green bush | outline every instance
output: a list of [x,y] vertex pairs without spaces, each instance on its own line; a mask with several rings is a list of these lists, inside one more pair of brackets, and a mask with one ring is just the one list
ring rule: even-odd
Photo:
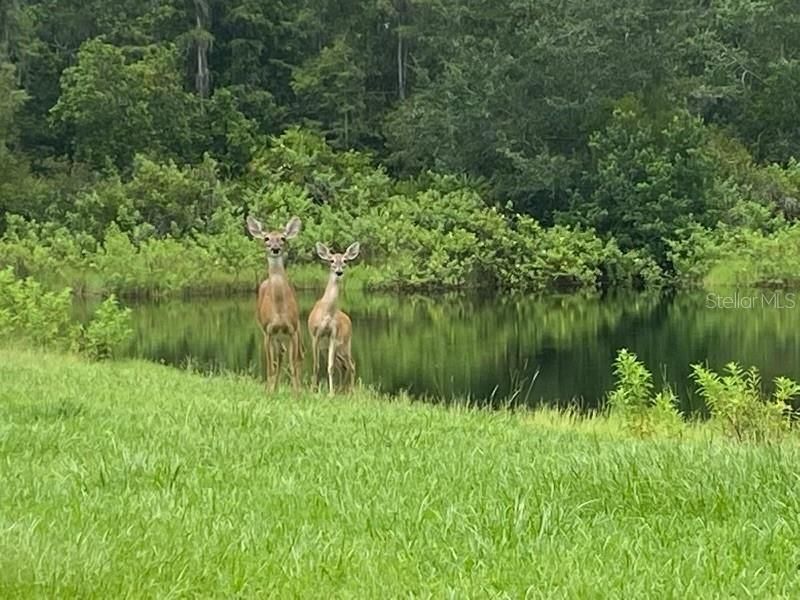
[[617,382],[615,389],[609,393],[608,402],[611,411],[621,417],[627,429],[641,438],[658,433],[679,434],[683,426],[683,421],[676,407],[677,399],[670,389],[653,394],[654,388],[651,373],[639,360],[635,354],[623,348],[618,353],[614,363],[614,371]]
[[[360,283],[374,287],[416,289],[456,289],[476,286],[507,291],[594,290],[606,285],[659,289],[671,281],[685,285],[702,283],[732,248],[737,228],[721,234],[693,223],[673,230],[666,242],[673,280],[647,247],[621,246],[613,236],[605,239],[591,226],[558,224],[547,228],[531,217],[487,206],[479,183],[463,178],[428,173],[413,180],[394,181],[365,154],[333,151],[321,137],[294,128],[271,140],[269,146],[256,152],[247,174],[237,184],[221,182],[211,158],[191,168],[159,163],[138,156],[129,181],[113,176],[79,192],[64,224],[40,223],[9,214],[7,231],[0,241],[0,265],[12,266],[19,275],[31,275],[53,289],[68,286],[81,293],[160,296],[182,292],[251,289],[265,271],[264,251],[245,234],[245,215],[255,214],[273,228],[297,214],[304,220],[301,238],[289,246],[289,265],[317,265],[313,243],[319,240],[336,249],[357,240],[362,243]],[[774,259],[775,247],[749,233],[754,250],[741,268],[730,269],[738,274],[764,256],[773,257],[754,270],[767,285],[793,280],[793,266]],[[663,132],[647,143],[677,144],[674,132]],[[785,227],[770,237],[786,242]]]
[[76,348],[76,343],[79,333],[79,326],[71,320],[72,292],[68,287],[57,292],[46,291],[40,283],[31,278],[17,279],[10,268],[0,271],[0,310],[3,314],[0,318],[0,333],[6,336],[22,339],[34,345],[51,349],[68,350]]
[[698,392],[707,404],[713,420],[719,423],[724,432],[739,441],[765,442],[778,439],[789,430],[791,409],[789,402],[800,394],[800,385],[785,377],[776,378],[775,383],[776,388],[772,396],[765,395],[761,387],[761,379],[758,371],[754,366],[745,371],[737,364],[733,362],[725,366],[726,375],[720,375],[699,364],[692,365],[692,376],[698,387]]
[[673,246],[673,253],[681,255],[680,284],[704,284],[712,287],[726,285],[749,287],[793,287],[800,283],[800,223],[782,226],[771,234],[749,229],[724,227],[714,232],[706,232],[693,235],[687,243]]
[[17,279],[11,268],[0,270],[0,337],[52,350],[77,351],[93,359],[110,358],[114,352],[132,333],[129,308],[121,308],[114,296],[105,299],[99,306],[86,326],[73,320],[72,307],[72,290],[68,287],[56,292],[44,290],[42,284],[32,278]]
[[105,359],[112,358],[115,352],[134,333],[131,324],[131,308],[120,308],[116,297],[112,295],[105,299],[98,307],[89,323],[81,329],[80,344],[80,351],[92,359]]
[[498,230],[494,239],[487,243],[486,254],[487,260],[499,287],[506,290],[541,291],[548,289],[594,289],[599,287],[606,274],[613,272],[619,277],[621,254],[614,243],[605,243],[591,230],[558,225],[545,229],[534,219],[524,216],[516,216],[508,227]]
[[616,109],[607,127],[592,134],[589,144],[593,155],[593,162],[580,193],[576,193],[573,206],[564,216],[567,222],[583,223],[594,228],[602,235],[613,236],[622,250],[644,250],[662,267],[669,268],[667,241],[675,238],[679,230],[697,222],[709,226],[716,222],[715,207],[715,167],[709,147],[709,135],[701,121],[683,110],[651,117],[637,102],[625,102],[630,105]]

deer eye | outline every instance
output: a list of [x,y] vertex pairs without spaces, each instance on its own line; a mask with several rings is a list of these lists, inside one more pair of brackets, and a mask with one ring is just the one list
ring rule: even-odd
[[280,240],[281,242],[285,242],[286,241],[286,237],[282,235],[281,237],[280,235]]

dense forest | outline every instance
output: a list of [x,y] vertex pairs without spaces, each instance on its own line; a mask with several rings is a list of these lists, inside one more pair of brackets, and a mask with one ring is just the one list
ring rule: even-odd
[[316,238],[339,247],[361,239],[367,284],[415,287],[462,287],[478,283],[520,291],[572,286],[691,284],[711,280],[780,285],[800,281],[800,93],[800,8],[795,0],[673,0],[513,0],[500,4],[472,0],[164,1],[0,0],[0,265],[80,287],[123,292],[158,287],[164,290],[249,283],[263,267],[258,249],[245,236],[244,215],[252,211],[280,226],[292,213],[303,217],[305,234],[295,250],[297,262],[308,262]]

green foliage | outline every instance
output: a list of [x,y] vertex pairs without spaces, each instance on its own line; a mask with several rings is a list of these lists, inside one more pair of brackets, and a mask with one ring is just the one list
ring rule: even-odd
[[359,64],[354,51],[343,37],[338,37],[332,44],[322,49],[318,55],[310,59],[303,65],[293,71],[292,87],[301,104],[304,114],[324,127],[324,133],[333,144],[340,147],[349,147],[353,141],[364,135],[366,102],[365,93],[365,73]]
[[714,166],[706,149],[707,142],[701,121],[680,110],[663,122],[650,119],[633,110],[616,109],[607,129],[593,135],[590,142],[594,157],[594,164],[585,187],[591,191],[588,198],[577,197],[570,216],[571,221],[584,222],[596,228],[600,234],[613,235],[622,250],[644,249],[662,266],[670,266],[667,259],[668,241],[676,238],[678,231],[695,223],[713,224],[712,199]]
[[654,429],[666,435],[674,437],[680,437],[685,430],[685,423],[683,417],[677,408],[679,400],[670,387],[665,388],[655,395],[649,414]]
[[493,272],[499,286],[507,290],[540,291],[551,288],[572,289],[592,289],[599,286],[603,267],[618,257],[614,246],[605,244],[590,230],[574,229],[561,225],[546,229],[531,217],[517,216],[509,228],[499,231],[485,249],[486,264]]
[[668,285],[668,279],[665,271],[651,255],[643,250],[631,250],[623,252],[618,249],[612,239],[607,245],[609,258],[602,266],[605,272],[605,282],[608,287],[627,287],[657,291]]
[[16,215],[7,215],[8,229],[0,240],[0,268],[13,267],[16,273],[22,276],[31,275],[51,289],[59,289],[66,286],[72,288],[79,293],[83,291],[84,284],[81,280],[87,268],[87,258],[96,250],[97,244],[91,236],[83,233],[74,233],[62,226],[52,223],[38,223],[26,220]]
[[653,394],[652,374],[639,360],[635,354],[624,348],[618,351],[614,364],[614,371],[617,382],[616,388],[608,395],[608,402],[612,412],[621,416],[627,429],[640,437],[650,436],[659,431],[671,434],[680,434],[683,424],[681,416],[676,407],[677,399],[672,391],[668,389]]
[[80,352],[93,359],[109,358],[132,334],[130,308],[120,308],[115,297],[111,295],[101,303],[87,325],[77,323],[73,317],[71,288],[65,288],[58,291],[47,291],[41,283],[32,278],[17,279],[11,268],[0,270],[0,338],[8,338],[51,350],[71,350]]
[[[279,180],[269,188],[258,187],[244,194],[250,210],[258,214],[269,214],[277,225],[293,214],[304,215],[304,237],[341,245],[357,239],[362,242],[364,260],[381,266],[380,286],[415,289],[426,288],[456,288],[479,285],[511,290],[534,291],[557,288],[590,289],[597,287],[604,267],[616,257],[613,244],[604,244],[593,232],[562,227],[547,229],[529,217],[520,216],[510,222],[499,210],[489,207],[469,183],[453,177],[430,177],[420,184],[393,185],[384,172],[355,153],[336,154],[320,139],[306,132],[292,131],[277,139],[254,163],[254,173]],[[297,251],[298,260],[315,261],[311,244]]]
[[[800,145],[792,132],[796,126],[793,116],[800,101],[800,62],[796,42],[794,56],[787,56],[784,50],[783,56],[772,56],[763,67],[763,76],[757,84],[753,86],[746,102],[743,129],[746,136],[754,141],[754,145],[759,156],[770,161],[783,161],[800,156]],[[788,17],[792,20],[781,23],[781,28],[796,26],[800,24],[795,12],[784,2],[785,16],[778,17],[782,20]]]
[[4,228],[3,217],[6,212],[19,207],[27,200],[26,196],[30,193],[33,182],[26,163],[22,158],[14,154],[11,150],[17,139],[17,126],[16,119],[19,111],[27,97],[23,90],[18,89],[16,78],[16,70],[12,64],[5,61],[0,47],[0,166],[0,231]]
[[205,251],[210,262],[206,267],[206,271],[215,271],[229,274],[233,276],[233,284],[234,288],[242,281],[255,282],[264,270],[264,258],[259,248],[255,247],[249,236],[242,235],[242,224],[245,218],[242,213],[225,210],[218,210],[212,215],[208,225],[209,233],[195,235],[197,245]]
[[791,220],[800,219],[800,160],[792,156],[785,165],[770,164],[762,169],[759,183],[763,189],[763,195],[770,201],[771,207],[775,209],[785,218]]
[[183,238],[195,231],[206,231],[212,215],[222,209],[230,209],[228,194],[230,187],[219,178],[217,161],[207,155],[196,165],[180,167],[172,162],[158,163],[138,154],[133,161],[131,177],[124,181],[118,176],[109,177],[91,187],[77,193],[73,205],[62,217],[72,230],[88,232],[98,240],[102,240],[104,230],[113,223],[139,240],[170,235]]
[[[672,245],[690,228],[741,227],[770,234],[800,215],[795,115],[800,96],[800,46],[795,31],[800,22],[793,1],[701,3],[679,0],[665,7],[652,0],[635,3],[605,1],[514,3],[505,10],[465,0],[305,2],[241,0],[155,3],[35,0],[6,2],[0,16],[0,210],[40,222],[56,221],[98,239],[113,220],[139,241],[150,218],[158,236],[189,237],[219,208],[217,192],[197,194],[194,168],[205,172],[212,161],[226,191],[247,187],[249,198],[227,197],[238,209],[258,200],[279,183],[300,185],[320,208],[319,231],[329,237],[369,207],[427,190],[425,185],[410,191],[429,171],[465,177],[487,206],[502,207],[504,218],[530,217],[545,228],[556,222],[593,230],[625,257],[602,267],[602,281],[635,281],[655,288],[673,280]],[[437,272],[450,271],[471,238],[455,231],[443,248],[430,250]],[[332,152],[325,142],[340,150],[367,149],[406,182],[394,182],[381,170],[363,166],[367,155]],[[554,262],[570,279],[585,280],[584,267]],[[299,141],[298,125],[320,131],[325,139]],[[131,176],[149,188],[137,190]]]
[[228,175],[235,176],[241,175],[252,158],[255,149],[265,144],[264,136],[259,133],[257,122],[245,115],[240,102],[230,89],[220,87],[199,108],[199,113],[194,117],[195,129],[205,133],[201,149],[205,161],[207,153],[220,162],[220,166]]
[[191,239],[181,240],[168,236],[161,239],[151,238],[136,243],[113,223],[106,231],[104,243],[92,260],[91,265],[102,277],[106,289],[112,292],[146,296],[158,296],[191,288],[214,287],[213,277],[217,274],[211,267],[212,261],[207,250]]
[[111,295],[98,305],[90,322],[81,331],[80,347],[82,352],[92,359],[107,359],[112,357],[117,349],[130,338],[133,332],[131,325],[131,308],[121,308],[115,296]]
[[669,249],[667,255],[674,272],[674,282],[681,287],[689,287],[701,285],[717,260],[726,253],[726,249],[722,246],[720,236],[709,230],[698,225],[694,225],[678,232],[675,239],[668,241]]
[[609,404],[613,410],[624,412],[640,412],[647,408],[651,399],[653,387],[652,375],[642,363],[640,363],[636,355],[623,348],[618,352],[614,365],[614,371],[619,385],[609,396]]
[[800,261],[797,256],[800,249],[800,222],[776,230],[771,236],[760,231],[744,229],[723,229],[713,236],[705,236],[705,245],[699,245],[694,251],[694,257],[686,261],[694,260],[695,279],[703,275],[702,283],[710,287],[725,285],[770,288],[784,287],[791,288],[800,283]]
[[15,117],[18,111],[26,99],[26,93],[18,88],[16,84],[16,70],[13,65],[3,60],[2,54],[0,54],[0,153],[8,150],[5,146],[15,138]]
[[109,162],[119,168],[128,168],[136,154],[146,152],[162,158],[181,156],[191,144],[192,131],[189,118],[193,111],[193,96],[183,91],[175,65],[176,55],[172,48],[150,47],[132,61],[123,49],[98,39],[86,41],[78,52],[76,65],[65,69],[61,82],[62,93],[52,112],[55,122],[70,130],[75,156],[101,169]]
[[154,45],[132,48],[119,47],[98,38],[84,42],[78,52],[76,64],[64,70],[61,80],[62,93],[51,112],[54,123],[70,136],[74,157],[100,170],[112,166],[127,172],[134,164],[134,158],[140,154],[163,161],[199,162],[208,150],[224,159],[232,171],[240,170],[249,158],[251,146],[258,142],[255,124],[241,113],[234,95],[226,89],[204,101],[184,90],[178,65],[179,56],[175,47]]
[[[73,203],[52,223],[40,223],[9,215],[0,263],[13,265],[18,272],[82,291],[88,286],[102,292],[167,294],[190,289],[249,289],[264,270],[262,251],[244,232],[245,214],[259,214],[272,227],[280,226],[293,215],[303,216],[303,238],[290,247],[290,264],[317,264],[312,245],[318,240],[337,247],[358,240],[363,244],[362,263],[373,268],[362,272],[369,286],[416,289],[453,289],[476,286],[512,291],[585,290],[616,286],[658,289],[670,283],[684,286],[723,281],[761,285],[789,285],[800,279],[788,249],[795,247],[798,229],[782,220],[767,232],[724,223],[713,229],[689,220],[685,227],[676,218],[670,238],[661,238],[666,249],[666,270],[648,248],[621,248],[616,235],[604,240],[592,227],[562,224],[546,227],[531,217],[486,205],[481,182],[433,173],[411,180],[393,180],[363,152],[335,152],[321,136],[293,128],[258,151],[245,177],[236,183],[220,178],[218,162],[208,156],[194,167],[136,157],[130,178],[110,177],[77,192]],[[790,191],[796,167],[758,169],[747,177],[769,173],[772,181],[783,177],[782,189]],[[732,219],[738,209],[756,206],[769,211],[765,203],[743,201],[748,184],[742,183],[736,199],[726,213]]]
[[217,163],[207,155],[202,162],[193,167],[179,168],[173,163],[159,164],[140,156],[134,162],[133,178],[125,186],[126,193],[131,200],[133,208],[136,212],[135,223],[145,223],[153,227],[153,234],[160,237],[168,234],[184,236],[194,229],[204,230],[208,220],[216,209],[226,205],[227,201],[223,187],[217,175]]
[[136,228],[133,233],[125,233],[114,223],[107,228],[100,244],[87,234],[73,234],[64,228],[50,224],[38,225],[11,215],[11,227],[0,240],[0,267],[11,266],[19,275],[31,275],[51,289],[69,286],[78,294],[161,296],[179,292],[252,290],[264,268],[262,250],[244,235],[239,221],[230,216],[225,217],[226,225],[216,233],[178,239],[168,235],[163,238],[155,238],[142,227]]
[[728,435],[741,442],[745,441],[764,442],[777,440],[788,431],[790,426],[791,400],[800,395],[800,385],[785,377],[780,377],[775,380],[776,389],[771,397],[766,395],[761,388],[761,379],[758,371],[754,366],[745,371],[737,364],[732,362],[725,366],[726,375],[720,375],[699,364],[692,365],[692,376],[698,387],[698,391],[708,406],[713,418]]
[[72,291],[68,288],[56,292],[46,291],[40,283],[31,278],[17,280],[10,268],[0,271],[0,334],[20,338],[37,346],[63,350],[74,349],[80,328],[71,320]]
[[375,166],[369,154],[355,151],[337,152],[319,135],[301,128],[290,128],[279,136],[272,137],[269,144],[258,151],[249,167],[248,183],[255,189],[262,189],[269,184],[289,183],[301,186],[316,204],[354,207],[375,204],[386,200],[393,193],[394,183],[380,166]]
[[534,4],[517,3],[506,11],[464,2],[427,4],[416,13],[419,39],[428,60],[422,59],[416,93],[390,113],[385,131],[394,165],[412,172],[426,168],[484,176],[491,180],[495,198],[548,222],[555,211],[563,210],[587,160],[586,143],[594,131],[603,130],[611,106],[628,94],[637,96],[654,111],[669,110],[671,101],[707,95],[709,83],[695,79],[696,64],[705,64],[719,48],[713,42],[713,33],[694,36],[688,32],[712,27],[713,16],[694,3],[684,1],[660,11],[652,3],[560,2],[547,1]]

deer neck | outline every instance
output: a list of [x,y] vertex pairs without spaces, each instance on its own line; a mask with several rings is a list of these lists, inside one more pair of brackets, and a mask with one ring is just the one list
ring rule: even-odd
[[282,256],[270,256],[268,258],[268,273],[269,279],[286,279],[286,275]]
[[270,283],[271,296],[274,302],[278,303],[283,302],[289,285],[288,278],[285,271],[282,256],[274,257],[269,255],[268,260],[268,279]]
[[337,305],[339,290],[338,279],[335,274],[331,271],[325,291],[322,297],[321,302],[325,309],[330,314],[335,314],[337,310]]

